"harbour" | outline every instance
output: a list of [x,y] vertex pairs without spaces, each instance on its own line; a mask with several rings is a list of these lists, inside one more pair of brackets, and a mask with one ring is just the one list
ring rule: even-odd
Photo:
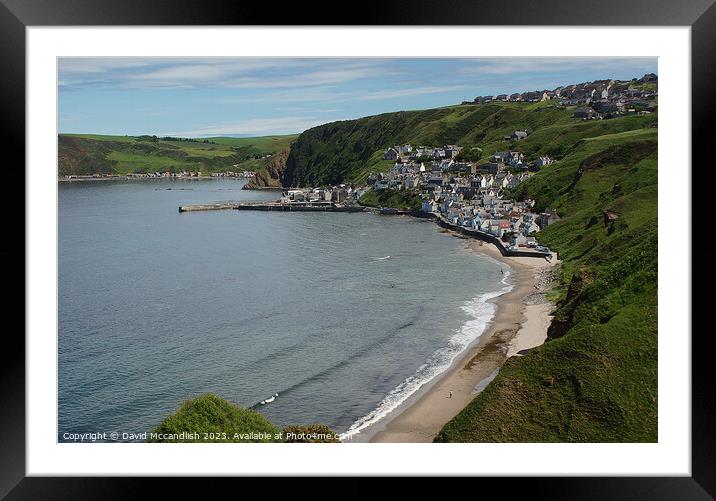
[[348,205],[317,201],[301,202],[286,202],[246,201],[235,201],[204,204],[198,204],[179,206],[178,212],[190,212],[226,210],[282,211],[294,212],[372,212],[384,215],[406,215],[424,218],[430,218],[435,220],[439,226],[459,233],[468,237],[475,238],[495,245],[503,256],[522,257],[551,258],[552,252],[548,250],[544,251],[535,248],[521,249],[506,245],[494,235],[478,230],[452,223],[440,214],[419,212],[388,208],[375,208],[357,205]]

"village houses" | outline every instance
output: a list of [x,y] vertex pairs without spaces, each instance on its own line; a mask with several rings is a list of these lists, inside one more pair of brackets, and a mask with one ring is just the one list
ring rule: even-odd
[[407,144],[391,146],[385,150],[384,157],[396,160],[389,171],[371,174],[368,178],[368,187],[377,191],[388,189],[418,191],[422,197],[421,211],[444,218],[449,223],[491,235],[504,240],[507,246],[517,249],[521,247],[540,249],[535,234],[555,220],[556,212],[532,213],[534,201],[516,202],[506,198],[506,193],[530,177],[535,169],[551,164],[555,161],[547,155],[536,156],[530,162],[521,151],[496,151],[490,158],[490,163],[480,165],[476,162],[456,160],[452,152],[460,152],[460,147],[456,145],[446,145],[438,148],[421,146],[415,147]]

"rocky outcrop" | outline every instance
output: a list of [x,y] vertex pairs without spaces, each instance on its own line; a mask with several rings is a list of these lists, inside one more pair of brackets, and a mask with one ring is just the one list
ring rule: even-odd
[[581,295],[584,290],[595,278],[593,273],[586,269],[574,273],[570,281],[565,298],[560,302],[548,329],[548,339],[554,339],[562,337],[573,325],[573,315],[575,310],[582,300]]
[[286,161],[290,152],[290,148],[286,148],[273,155],[267,162],[264,168],[256,173],[255,177],[245,184],[243,189],[253,189],[270,188],[274,187],[278,188],[283,186],[283,173],[286,165]]
[[605,227],[611,223],[619,219],[620,215],[617,213],[606,207],[603,211],[604,223]]
[[615,222],[620,218],[620,214],[606,207],[603,211],[604,225],[607,230],[607,234],[611,235],[615,230]]

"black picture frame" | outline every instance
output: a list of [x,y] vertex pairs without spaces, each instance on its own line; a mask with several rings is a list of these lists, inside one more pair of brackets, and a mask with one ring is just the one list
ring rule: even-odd
[[[14,166],[25,165],[25,29],[32,26],[239,25],[262,24],[281,25],[302,22],[312,25],[374,24],[387,25],[691,26],[691,59],[692,101],[682,103],[692,109],[692,164],[706,167],[710,158],[707,147],[715,109],[713,95],[716,88],[716,66],[713,59],[716,46],[716,8],[713,0],[683,0],[679,2],[650,2],[646,0],[602,0],[598,2],[559,0],[514,0],[510,2],[469,0],[455,0],[441,4],[415,0],[409,4],[394,2],[362,2],[349,12],[326,20],[304,3],[278,7],[273,4],[180,0],[127,0],[120,2],[84,0],[0,0],[1,119],[5,130],[5,140],[17,156]],[[716,420],[710,356],[708,344],[711,329],[692,330],[692,476],[673,478],[573,478],[509,479],[510,489],[526,490],[532,498],[569,499],[712,499],[716,494],[716,442],[711,427]],[[9,499],[85,499],[125,498],[141,492],[134,479],[110,478],[42,478],[25,476],[25,338],[18,329],[6,329],[0,368],[0,496]],[[4,311],[17,315],[24,310],[25,273],[16,263],[25,263],[25,220],[14,213],[5,218],[5,237],[2,244],[2,258],[8,265],[6,272],[21,288],[5,288],[12,293],[4,301]],[[692,262],[708,262],[714,252],[705,246],[692,247]],[[692,312],[707,311],[709,296],[692,293]],[[705,183],[693,185],[692,201],[707,200]],[[362,487],[351,488],[355,480],[339,488],[348,496],[361,496]],[[170,487],[187,493],[188,481],[174,478]],[[689,157],[685,151],[683,166],[669,166],[681,174],[689,173]],[[699,272],[701,281],[710,282],[715,272],[707,267]],[[480,479],[481,485],[494,481],[504,485],[505,479]],[[17,203],[24,207],[24,188]],[[20,321],[24,332],[24,315]]]

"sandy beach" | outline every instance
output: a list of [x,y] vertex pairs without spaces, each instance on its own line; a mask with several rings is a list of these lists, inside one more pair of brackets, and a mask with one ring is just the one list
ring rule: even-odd
[[524,355],[525,351],[541,344],[545,341],[553,305],[545,301],[539,293],[543,286],[541,278],[545,271],[558,263],[554,254],[550,263],[540,258],[518,257],[503,257],[494,245],[475,240],[467,244],[474,252],[483,252],[508,265],[512,270],[515,286],[511,291],[495,299],[496,309],[495,316],[485,332],[474,345],[467,349],[461,357],[425,391],[381,425],[378,432],[370,438],[370,442],[431,442],[442,426],[460,412],[497,373],[508,357]]

